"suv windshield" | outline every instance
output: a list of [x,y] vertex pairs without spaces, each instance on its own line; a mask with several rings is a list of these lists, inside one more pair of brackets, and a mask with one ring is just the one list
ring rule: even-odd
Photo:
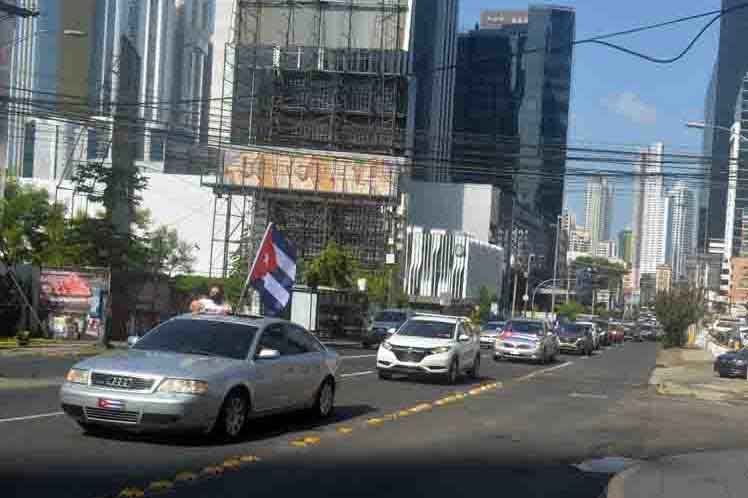
[[565,336],[574,336],[583,334],[584,331],[582,329],[578,328],[576,324],[566,323],[559,326],[558,331],[558,335]]
[[407,322],[403,326],[396,334],[400,336],[407,336],[431,338],[442,339],[453,339],[455,332],[455,323],[436,321],[412,320]]
[[257,327],[253,326],[206,320],[175,319],[171,320],[152,330],[134,345],[133,349],[216,356],[238,359],[246,359],[249,353],[249,349],[257,331]]
[[376,314],[374,320],[374,321],[379,322],[404,322],[407,318],[405,313],[401,312],[384,311]]
[[484,324],[483,325],[481,329],[484,332],[497,332],[504,327],[504,322],[488,322]]

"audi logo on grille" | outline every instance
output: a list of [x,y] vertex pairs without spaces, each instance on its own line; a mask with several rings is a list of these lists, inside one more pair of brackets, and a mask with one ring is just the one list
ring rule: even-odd
[[126,388],[130,388],[133,383],[133,379],[125,377],[120,377],[112,376],[106,379],[106,385],[111,387]]

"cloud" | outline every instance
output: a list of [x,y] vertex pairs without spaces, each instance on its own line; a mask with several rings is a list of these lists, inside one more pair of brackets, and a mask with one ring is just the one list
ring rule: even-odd
[[657,112],[655,107],[644,102],[640,98],[636,93],[629,91],[625,91],[606,98],[602,99],[602,105],[612,112],[621,116],[637,124],[654,124],[657,119]]

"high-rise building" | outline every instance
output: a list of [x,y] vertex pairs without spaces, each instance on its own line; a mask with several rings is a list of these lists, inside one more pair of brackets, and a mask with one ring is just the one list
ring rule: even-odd
[[[23,34],[13,46],[11,77],[11,97],[19,99],[10,104],[8,163],[10,173],[25,177],[54,179],[72,174],[70,158],[86,149],[86,130],[75,122],[88,120],[94,113],[95,96],[91,94],[91,88],[95,87],[96,75],[91,69],[90,63],[96,44],[96,0],[84,0],[72,3],[61,0],[27,0],[22,6],[40,11],[39,17],[15,20],[17,30]],[[66,113],[66,120],[49,116],[50,113]]]
[[199,173],[202,165],[195,157],[195,152],[208,144],[211,135],[210,124],[212,95],[211,76],[214,55],[213,36],[215,29],[216,0],[176,0],[176,23],[174,45],[174,68],[172,96],[173,104],[171,111],[171,132],[166,146],[165,171],[171,173]]
[[411,65],[415,79],[415,91],[410,94],[411,102],[409,112],[413,124],[410,130],[413,147],[413,163],[412,176],[416,179],[440,182],[451,180],[450,167],[452,142],[453,108],[455,77],[455,59],[457,51],[458,0],[419,0],[414,3],[412,14],[412,33],[410,41]]
[[585,227],[589,231],[593,250],[594,252],[599,242],[610,239],[610,228],[612,220],[613,206],[613,193],[612,188],[608,183],[607,177],[602,176],[596,176],[588,180],[586,185],[584,201],[585,201]]
[[686,264],[688,257],[694,253],[696,249],[696,201],[694,193],[684,182],[677,182],[668,193],[669,201],[669,226],[667,232],[670,238],[667,257],[667,262],[671,266],[674,280],[678,281],[687,278],[687,269]]
[[[718,51],[705,101],[705,121],[707,125],[704,131],[704,156],[712,159],[706,165],[708,177],[712,179],[711,186],[700,193],[698,242],[700,251],[706,252],[711,240],[726,240],[733,227],[727,223],[729,214],[734,215],[734,209],[728,209],[728,190],[723,179],[730,177],[731,151],[732,134],[723,128],[731,129],[734,123],[739,122],[743,118],[745,77],[748,70],[748,47],[745,42],[745,34],[748,30],[748,9],[734,8],[742,4],[741,0],[722,0],[721,9],[732,9],[729,14],[721,17]],[[738,166],[739,171],[737,176],[743,177],[742,170],[748,169],[741,156]],[[742,203],[748,205],[748,200],[745,195],[735,197],[743,199]]]
[[602,240],[597,242],[596,249],[589,251],[595,256],[600,257],[612,260],[614,259],[618,259],[618,245],[616,240]]
[[665,263],[665,236],[663,229],[665,213],[664,207],[662,167],[662,158],[664,147],[662,143],[656,143],[640,152],[639,160],[634,164],[634,172],[636,176],[634,182],[633,235],[635,243],[633,263],[635,274],[635,285],[637,277],[651,276],[653,281],[658,266]]
[[618,233],[618,257],[628,264],[631,264],[633,260],[634,244],[633,233],[630,228],[625,228]]
[[[570,47],[575,34],[575,11],[569,8],[535,5],[524,11],[483,11],[479,29],[460,35],[458,42],[457,70],[454,110],[454,129],[453,164],[460,164],[460,171],[452,175],[454,181],[496,184],[505,192],[512,192],[515,201],[537,212],[553,224],[561,213],[565,156],[562,151],[566,145],[571,84],[572,50],[557,47]],[[535,148],[537,153],[519,154],[520,144],[523,152]],[[512,174],[511,170],[523,172]]]
[[571,45],[575,30],[575,12],[568,8],[537,5],[523,11],[487,11],[482,13],[480,25],[476,29],[458,36],[455,88],[451,179],[455,182],[493,184],[503,192],[499,232],[501,245],[505,247],[508,261],[526,262],[530,253],[543,254],[544,267],[536,270],[551,276],[554,256],[554,230],[548,230],[548,225],[555,226],[562,209],[568,117],[571,83],[572,49],[557,50]]

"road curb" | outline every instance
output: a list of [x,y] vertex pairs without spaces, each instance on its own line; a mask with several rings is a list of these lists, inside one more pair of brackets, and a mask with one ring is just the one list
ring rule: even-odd
[[[644,464],[636,464],[618,473],[610,480],[606,489],[600,498],[625,498],[625,486],[626,480],[631,478],[642,470]],[[657,495],[648,495],[653,497]]]

